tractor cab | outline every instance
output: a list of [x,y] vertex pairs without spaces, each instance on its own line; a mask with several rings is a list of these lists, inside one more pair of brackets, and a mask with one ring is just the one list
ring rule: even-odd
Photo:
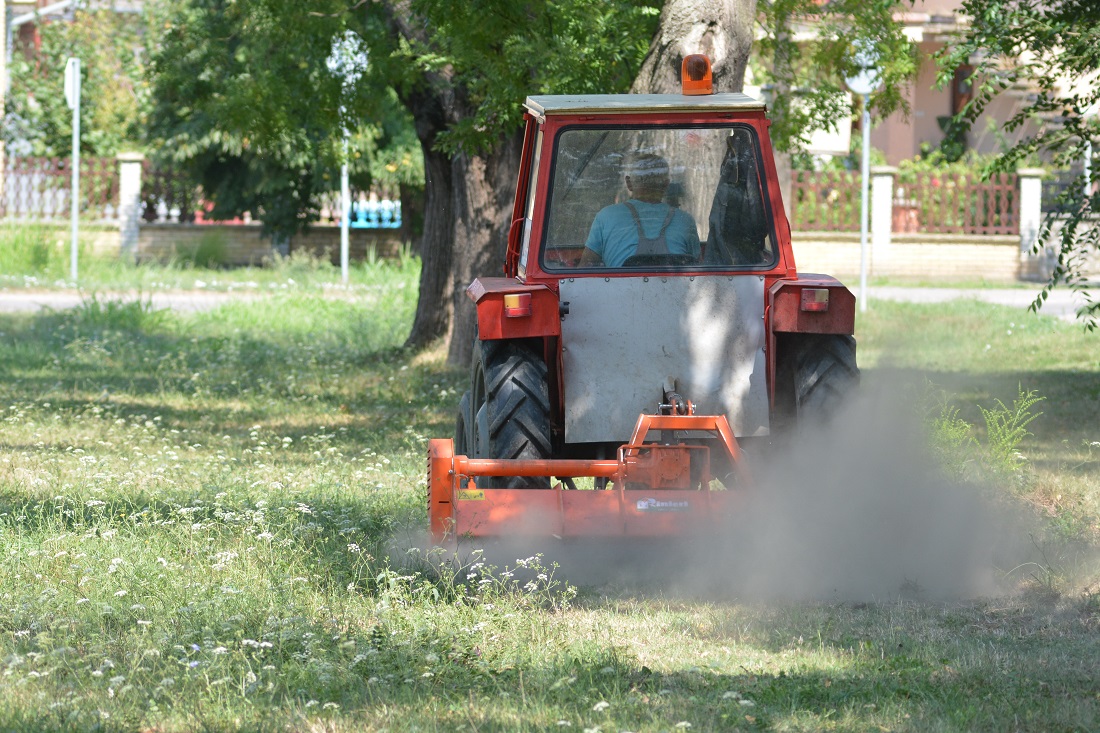
[[772,209],[767,182],[775,178],[765,169],[760,130],[765,123],[762,103],[740,94],[677,98],[666,95],[615,95],[580,97],[536,97],[527,99],[531,174],[523,187],[523,223],[515,242],[516,276],[532,281],[624,269],[623,275],[656,268],[676,271],[773,270],[779,263],[774,221],[783,213]]

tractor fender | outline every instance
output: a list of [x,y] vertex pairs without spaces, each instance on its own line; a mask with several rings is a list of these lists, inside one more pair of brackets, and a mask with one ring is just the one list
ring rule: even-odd
[[481,340],[489,340],[556,337],[561,335],[561,317],[558,294],[544,284],[526,284],[514,278],[498,277],[476,278],[466,290],[466,294],[474,303],[477,309],[478,333]]
[[768,295],[768,315],[770,331],[774,333],[837,334],[850,335],[854,333],[855,311],[855,297],[839,280],[827,275],[800,273],[796,280],[779,280],[771,288]]
[[765,317],[768,325],[767,341],[769,390],[771,394],[773,413],[779,415],[792,413],[795,396],[789,391],[793,355],[798,352],[798,344],[808,339],[820,339],[822,335],[846,337],[854,334],[855,308],[855,297],[841,282],[831,276],[801,272],[796,279],[786,279],[775,282],[768,291]]

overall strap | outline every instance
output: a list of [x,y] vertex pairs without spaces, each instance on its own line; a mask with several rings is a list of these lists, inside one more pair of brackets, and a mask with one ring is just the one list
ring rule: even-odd
[[629,201],[625,203],[636,225],[638,236],[638,246],[635,254],[642,255],[668,254],[669,251],[665,234],[672,221],[676,210],[670,207],[657,236],[653,238],[646,237],[636,208]]

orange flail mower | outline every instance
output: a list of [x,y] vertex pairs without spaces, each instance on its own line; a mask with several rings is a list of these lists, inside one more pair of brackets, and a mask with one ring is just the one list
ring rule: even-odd
[[[677,536],[706,527],[715,517],[726,516],[741,495],[740,490],[713,489],[708,446],[646,442],[649,431],[706,433],[719,439],[729,461],[741,471],[740,483],[747,486],[750,478],[741,462],[741,453],[725,416],[667,415],[641,415],[630,442],[620,447],[616,460],[479,459],[455,454],[453,439],[430,440],[428,474],[430,526],[433,544],[451,546],[457,538],[520,536],[579,537],[648,537]],[[479,488],[477,480],[495,477],[556,477],[564,481],[549,489]],[[573,478],[588,477],[610,483],[613,489],[578,491]]]
[[832,276],[798,273],[774,163],[764,103],[740,93],[712,93],[709,62],[701,57],[684,60],[684,94],[541,96],[526,99],[526,129],[502,277],[479,277],[465,291],[478,311],[469,387],[459,403],[454,440],[430,440],[428,481],[431,536],[436,545],[455,546],[460,539],[692,536],[730,517],[751,485],[742,449],[809,422],[824,423],[857,382],[853,294]]

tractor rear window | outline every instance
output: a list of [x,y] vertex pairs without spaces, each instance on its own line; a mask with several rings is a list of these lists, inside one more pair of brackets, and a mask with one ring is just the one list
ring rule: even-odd
[[541,258],[544,270],[584,268],[765,269],[775,265],[775,250],[756,134],[749,126],[735,125],[727,127],[566,128],[557,136],[548,213]]

